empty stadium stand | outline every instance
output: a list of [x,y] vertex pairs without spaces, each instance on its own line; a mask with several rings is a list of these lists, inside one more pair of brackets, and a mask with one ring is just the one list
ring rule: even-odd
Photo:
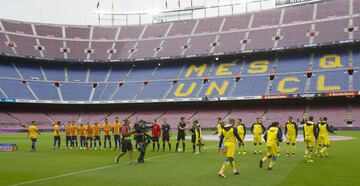
[[142,25],[113,27],[52,25],[5,20],[0,20],[0,52],[4,55],[32,57],[47,59],[86,61],[123,61],[147,59],[168,58],[188,57],[249,52],[250,51],[277,50],[287,48],[298,48],[310,46],[320,46],[341,43],[359,41],[360,37],[359,25],[360,21],[359,2],[351,0],[331,0],[313,4],[309,4],[279,8],[269,10],[238,15],[204,19]]
[[[258,116],[262,118],[266,126],[277,120],[283,125],[290,114],[299,123],[303,117],[313,115],[316,119],[322,116],[328,116],[330,124],[340,128],[360,128],[360,108],[357,97],[360,92],[360,51],[358,45],[360,38],[360,2],[353,0],[330,0],[320,2],[274,9],[237,15],[194,20],[185,20],[144,25],[120,26],[86,26],[52,25],[0,19],[0,102],[16,102],[13,104],[72,106],[76,109],[28,110],[6,108],[6,104],[0,104],[0,132],[24,129],[21,124],[36,121],[41,129],[49,129],[54,121],[76,121],[83,124],[101,121],[108,117],[111,122],[117,117],[134,121],[141,119],[150,120],[157,119],[161,123],[165,117],[174,129],[182,116],[192,121],[198,119],[204,128],[215,127],[216,118],[242,118],[248,128]],[[133,102],[141,106],[137,107],[102,110],[102,105],[132,105]],[[330,99],[334,97],[345,100],[354,98],[355,102],[336,100],[337,105],[316,99]],[[99,108],[90,111],[85,107],[99,104]],[[153,104],[164,104],[164,107],[144,107]],[[243,104],[242,100],[253,101],[258,104]],[[176,103],[189,103],[186,107],[177,107]],[[223,103],[231,101],[235,104],[213,105],[219,102]],[[287,104],[289,100],[302,100],[294,104]],[[198,102],[207,106],[198,106]]]

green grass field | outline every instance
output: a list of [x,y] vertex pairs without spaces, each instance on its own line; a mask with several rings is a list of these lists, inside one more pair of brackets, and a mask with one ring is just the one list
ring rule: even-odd
[[[352,136],[354,140],[342,141],[333,141],[332,146],[329,150],[330,158],[315,158],[315,162],[311,164],[305,163],[303,159],[304,147],[304,142],[297,143],[297,157],[284,157],[285,144],[281,145],[281,153],[273,171],[267,171],[266,167],[259,169],[258,162],[262,156],[249,154],[236,156],[236,165],[241,174],[237,176],[233,176],[230,171],[226,172],[227,178],[218,178],[217,173],[225,158],[219,155],[217,148],[217,142],[207,142],[208,150],[200,155],[192,155],[190,143],[187,144],[187,152],[183,153],[165,152],[147,152],[146,164],[140,165],[128,165],[128,157],[123,157],[118,165],[114,165],[114,157],[120,152],[112,150],[72,150],[68,149],[52,150],[52,133],[44,133],[38,138],[37,149],[35,153],[30,153],[30,141],[25,134],[0,134],[0,143],[16,143],[20,151],[12,152],[0,152],[0,185],[84,185],[88,186],[95,185],[209,185],[231,184],[238,185],[262,185],[266,186],[277,185],[335,185],[339,186],[350,185],[360,185],[360,132],[340,131],[335,135]],[[248,150],[252,149],[251,143],[246,143]],[[173,149],[176,144],[173,140]],[[138,152],[134,152],[137,158]]]

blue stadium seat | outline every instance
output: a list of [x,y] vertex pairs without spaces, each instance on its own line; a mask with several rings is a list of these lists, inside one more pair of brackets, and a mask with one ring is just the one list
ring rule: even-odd
[[12,63],[5,62],[1,62],[0,65],[0,77],[13,78],[20,78],[17,73],[13,66],[12,67]]
[[353,76],[353,89],[359,91],[360,91],[360,72],[358,71],[354,73]]
[[133,69],[129,75],[127,79],[127,81],[141,81],[150,79],[152,74],[154,71],[156,67],[156,64],[137,64]]
[[231,96],[237,97],[238,96],[259,96],[264,95],[269,80],[268,76],[261,75],[259,76],[243,76],[241,80],[237,82],[236,87],[234,91]]
[[349,62],[348,51],[343,49],[343,50],[328,49],[321,52],[315,53],[313,64],[313,71],[324,70],[342,69],[346,69],[349,65],[348,66]]
[[[204,85],[199,95],[199,97],[215,97],[213,98],[222,97],[226,97],[230,96],[231,90],[235,82],[235,78],[217,78],[215,79],[209,79],[209,81],[205,84]],[[218,87],[219,91],[217,89]]]
[[180,74],[181,70],[184,65],[185,64],[179,63],[163,63],[165,64],[161,64],[161,66],[159,66],[157,70],[151,78],[153,80],[159,80],[172,79],[176,79],[179,74]]
[[141,92],[140,92],[136,98],[137,99],[162,99],[165,95],[166,93],[169,89],[172,83],[171,81],[151,81],[146,85],[145,85]]
[[46,82],[42,82],[31,81],[29,84],[31,88],[37,97],[41,100],[60,100],[57,90],[54,84],[52,83]]
[[305,86],[307,77],[306,77],[305,73],[295,73],[291,74],[282,74],[278,75],[273,79],[272,83],[272,87],[270,93],[271,94],[287,94],[300,93],[304,93],[305,91]]
[[[195,98],[198,96],[200,89],[200,88],[203,84],[203,80],[201,79],[195,79],[193,80],[181,80],[174,85],[170,91],[167,97],[168,98]],[[193,89],[190,88],[193,87]],[[174,93],[178,92],[177,93],[177,94]],[[182,85],[182,89],[181,87]]]
[[95,89],[92,99],[92,101],[101,101],[100,98],[103,93],[106,86],[106,83],[98,83],[96,88]]
[[305,53],[301,53],[301,54],[284,55],[280,55],[279,58],[279,59],[275,72],[277,73],[281,73],[300,72],[306,72],[308,69],[310,59],[310,55]]
[[214,67],[209,76],[210,77],[221,77],[234,76],[240,73],[241,68],[243,64],[242,60],[238,60],[240,59],[236,60],[222,62],[218,61],[214,64]]
[[109,77],[108,82],[115,82],[126,80],[126,76],[129,72],[131,68],[131,66],[126,65],[122,65],[120,66],[116,66],[112,67],[112,70]]
[[102,89],[96,89],[95,91],[96,97],[95,94],[93,100],[97,101],[96,100],[95,98],[98,98],[98,101],[108,101],[111,97],[112,95],[116,90],[118,86],[118,83],[106,83],[105,85],[104,83],[104,88],[101,92],[100,90]]
[[10,80],[0,79],[0,87],[5,93],[9,98],[24,99],[35,100],[35,99],[25,84],[24,84],[19,80]]
[[109,70],[110,69],[106,66],[102,65],[101,66],[97,65],[92,67],[91,67],[89,79],[89,81],[95,81],[102,82],[104,81]]
[[114,95],[112,98],[112,100],[134,100],[132,99],[136,96],[140,89],[143,85],[143,83],[127,83],[125,82],[118,90]]
[[264,74],[268,74],[273,72],[274,58],[274,57],[269,55],[265,56],[260,55],[258,56],[252,56],[246,59],[246,62],[241,74],[244,75]]
[[64,81],[65,79],[64,65],[60,64],[54,64],[48,63],[50,64],[44,64],[43,67],[45,74],[47,78],[47,80],[60,81]]
[[86,78],[87,71],[87,67],[83,65],[70,65],[68,66],[67,67],[68,81],[76,81],[85,82]]
[[16,63],[16,66],[19,71],[23,77],[23,78],[31,80],[33,78],[37,78],[41,80],[43,80],[44,79],[42,74],[40,68],[39,64],[33,63]]
[[[342,70],[336,70],[334,71],[318,72],[313,74],[312,78],[311,76],[310,91],[311,93],[324,92],[331,92],[348,91],[349,76],[348,73]],[[322,78],[320,77],[324,77],[324,82],[321,82]]]
[[92,87],[92,84],[88,83],[62,83],[61,86],[62,98],[63,96],[64,101],[87,101],[89,100]]
[[[204,77],[208,76],[208,74],[211,68],[212,63],[208,62],[206,63],[190,63],[186,64],[186,65],[182,72],[180,76],[180,78],[195,78]],[[197,67],[197,69],[204,68],[204,70],[201,75],[201,70],[200,70],[197,72],[195,71]],[[187,74],[188,72],[188,76]]]

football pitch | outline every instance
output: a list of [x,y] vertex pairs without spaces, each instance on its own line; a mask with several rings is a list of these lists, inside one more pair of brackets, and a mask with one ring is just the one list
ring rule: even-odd
[[[297,142],[296,157],[285,157],[285,144],[281,143],[281,153],[273,171],[267,171],[268,161],[262,170],[257,166],[263,155],[254,155],[250,153],[246,155],[236,155],[235,162],[240,175],[233,176],[229,168],[225,173],[227,177],[223,178],[218,177],[217,172],[226,158],[218,153],[217,141],[206,141],[207,151],[193,156],[190,142],[187,140],[186,153],[169,152],[166,147],[166,152],[151,152],[152,146],[148,146],[148,150],[144,164],[130,165],[126,155],[121,159],[119,164],[114,164],[114,157],[120,152],[112,150],[94,150],[66,149],[52,150],[53,138],[51,133],[43,133],[38,137],[37,152],[31,153],[30,141],[25,134],[0,134],[0,143],[16,143],[20,151],[10,152],[0,152],[0,185],[83,185],[89,186],[94,185],[98,186],[103,185],[224,185],[262,185],[266,186],[277,185],[307,185],[335,185],[339,186],[350,185],[360,185],[360,132],[352,131],[338,131],[336,135],[354,137],[350,140],[333,141],[329,150],[330,158],[314,158],[315,163],[305,163],[303,156],[305,148],[303,142]],[[248,153],[252,150],[251,142],[246,142]],[[66,144],[63,136],[62,137],[62,147]],[[176,141],[172,140],[172,148],[174,149]],[[139,153],[135,152],[134,160]],[[203,133],[211,134],[211,131]]]

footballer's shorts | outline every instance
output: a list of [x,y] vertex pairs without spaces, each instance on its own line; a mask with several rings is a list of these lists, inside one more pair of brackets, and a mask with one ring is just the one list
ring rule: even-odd
[[296,136],[289,136],[289,134],[286,138],[286,143],[296,144],[294,143],[296,143]]
[[66,136],[66,141],[71,141],[71,136]]
[[92,136],[88,136],[87,139],[88,140],[92,141],[93,139],[93,137]]
[[178,141],[181,140],[185,140],[185,134],[183,131],[182,133],[178,133],[177,139]]
[[133,148],[132,144],[130,140],[123,140],[122,143],[122,152],[132,151],[133,149]]
[[94,136],[94,140],[100,140],[100,136]]
[[153,142],[159,142],[159,136],[153,136],[152,139]]
[[313,148],[315,144],[315,139],[312,137],[305,137],[304,141],[306,146],[306,147],[311,148]]
[[163,134],[162,139],[163,143],[165,141],[170,141],[170,137],[169,134]]
[[37,138],[31,138],[31,142],[35,143],[36,141],[37,143]]
[[60,141],[60,136],[54,136],[54,141]]
[[80,141],[85,141],[86,139],[86,137],[84,136],[80,136]]
[[225,141],[224,146],[226,150],[226,154],[225,152],[226,157],[230,157],[233,158],[235,157],[235,154],[236,146],[234,142],[226,142]]
[[77,136],[71,136],[71,140],[76,141],[77,141],[78,137],[77,139]]
[[111,138],[110,140],[110,135],[105,135],[104,138],[104,140],[109,140],[110,142]]
[[326,145],[330,145],[330,143],[329,136],[319,136],[318,140],[319,138],[321,141],[321,143],[319,144]]
[[267,156],[277,157],[279,151],[278,150],[279,147],[277,145],[275,146],[267,146],[267,151],[266,152]]
[[262,136],[258,134],[257,134],[253,136],[253,142],[256,143],[262,143]]
[[118,134],[114,134],[114,141],[120,141],[120,135]]

